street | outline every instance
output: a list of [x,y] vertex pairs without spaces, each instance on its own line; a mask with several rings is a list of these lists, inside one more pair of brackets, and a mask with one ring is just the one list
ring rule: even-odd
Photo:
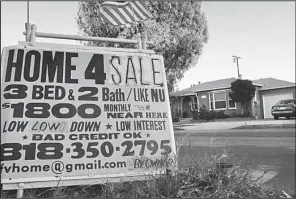
[[201,153],[210,149],[213,150],[220,151],[226,148],[232,151],[235,158],[232,158],[229,163],[234,164],[242,160],[251,155],[253,160],[252,166],[259,165],[259,169],[255,175],[261,176],[264,171],[267,171],[262,182],[276,189],[283,190],[295,190],[295,128],[281,128],[259,129],[234,129],[205,131],[201,130],[184,130],[181,128],[175,128],[175,138],[177,143],[181,141],[183,146],[189,146],[199,153]]

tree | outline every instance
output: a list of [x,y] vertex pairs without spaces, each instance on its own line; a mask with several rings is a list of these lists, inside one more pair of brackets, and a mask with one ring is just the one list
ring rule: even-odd
[[229,95],[234,102],[240,102],[242,105],[242,112],[243,116],[245,114],[249,116],[250,114],[250,112],[248,110],[249,105],[251,101],[255,95],[255,91],[256,89],[254,85],[253,86],[252,81],[248,80],[247,80],[238,79],[231,83],[231,89],[233,91],[229,93]]
[[[202,53],[203,46],[208,40],[208,30],[207,21],[205,15],[201,10],[201,2],[197,1],[186,1],[182,2],[176,1],[146,1],[146,5],[154,17],[154,18],[128,28],[117,27],[111,26],[103,22],[98,16],[99,5],[103,1],[96,1],[92,0],[88,1],[79,2],[79,6],[76,20],[79,28],[83,33],[90,36],[135,39],[137,32],[142,32],[145,28],[147,31],[148,40],[153,43],[147,47],[153,50],[158,54],[163,55],[165,66],[168,86],[172,91],[176,82],[176,81],[182,79],[185,72],[197,63],[199,57]],[[88,42],[87,45],[131,48],[134,46],[130,44],[115,44],[100,42]]]

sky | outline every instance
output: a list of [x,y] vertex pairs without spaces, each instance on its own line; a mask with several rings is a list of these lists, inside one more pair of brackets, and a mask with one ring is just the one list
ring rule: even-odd
[[[231,1],[218,2],[212,1],[202,2],[202,10],[206,13],[209,29],[209,42],[204,46],[203,52],[199,59],[198,63],[185,73],[183,79],[178,82],[178,89],[181,90],[199,82],[204,82],[233,77],[237,77],[237,68],[231,56],[236,55],[242,57],[239,61],[240,72],[243,78],[252,80],[263,78],[271,77],[292,82],[295,82],[295,1]],[[79,32],[75,18],[77,14],[78,4],[76,1],[35,1],[30,3],[30,22],[36,24],[40,32],[71,34],[77,35]],[[26,1],[1,1],[1,49],[5,46],[16,45],[18,41],[24,41],[25,37],[23,34],[27,15],[26,11]],[[71,44],[75,44],[82,45],[78,41],[37,38],[37,41],[42,42]]]

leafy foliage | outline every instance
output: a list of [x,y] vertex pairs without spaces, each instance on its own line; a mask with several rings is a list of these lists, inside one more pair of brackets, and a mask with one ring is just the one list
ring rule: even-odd
[[232,100],[236,102],[247,102],[251,101],[254,96],[255,96],[255,92],[256,88],[255,87],[250,80],[244,80],[238,79],[231,83],[231,88],[232,92],[230,93],[229,94]]
[[[102,1],[96,1],[92,0],[79,2],[79,6],[77,18],[77,23],[80,30],[86,35],[93,36],[116,38],[120,38],[135,39],[138,32],[143,32],[146,28],[148,40],[152,43],[147,48],[153,50],[158,54],[163,55],[166,71],[168,86],[170,90],[173,90],[174,84],[183,77],[184,72],[197,63],[199,57],[202,53],[203,46],[208,40],[208,30],[207,21],[205,15],[201,10],[201,2],[197,1],[147,1],[146,4],[154,18],[128,28],[126,27],[117,27],[111,26],[105,23],[100,19],[98,14],[99,6]],[[130,44],[113,44],[102,42],[89,42],[86,44],[97,46],[131,48],[134,46]]]
[[238,79],[231,83],[231,89],[233,91],[229,93],[229,95],[233,101],[241,103],[243,108],[242,111],[242,115],[249,116],[250,114],[248,110],[248,108],[250,104],[251,101],[255,95],[255,91],[256,89],[255,87],[250,80],[244,80]]

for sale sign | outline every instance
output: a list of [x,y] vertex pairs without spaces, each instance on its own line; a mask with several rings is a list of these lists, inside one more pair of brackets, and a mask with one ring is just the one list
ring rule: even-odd
[[93,184],[115,180],[119,181],[128,177],[142,177],[148,174],[155,174],[164,168],[170,167],[174,164],[175,147],[166,81],[163,60],[162,56],[129,50],[116,51],[102,48],[95,48],[84,50],[65,46],[49,47],[23,46],[5,47],[2,54],[1,117],[1,179],[5,189],[14,189],[20,183],[24,183],[25,187],[41,187],[62,185]]

